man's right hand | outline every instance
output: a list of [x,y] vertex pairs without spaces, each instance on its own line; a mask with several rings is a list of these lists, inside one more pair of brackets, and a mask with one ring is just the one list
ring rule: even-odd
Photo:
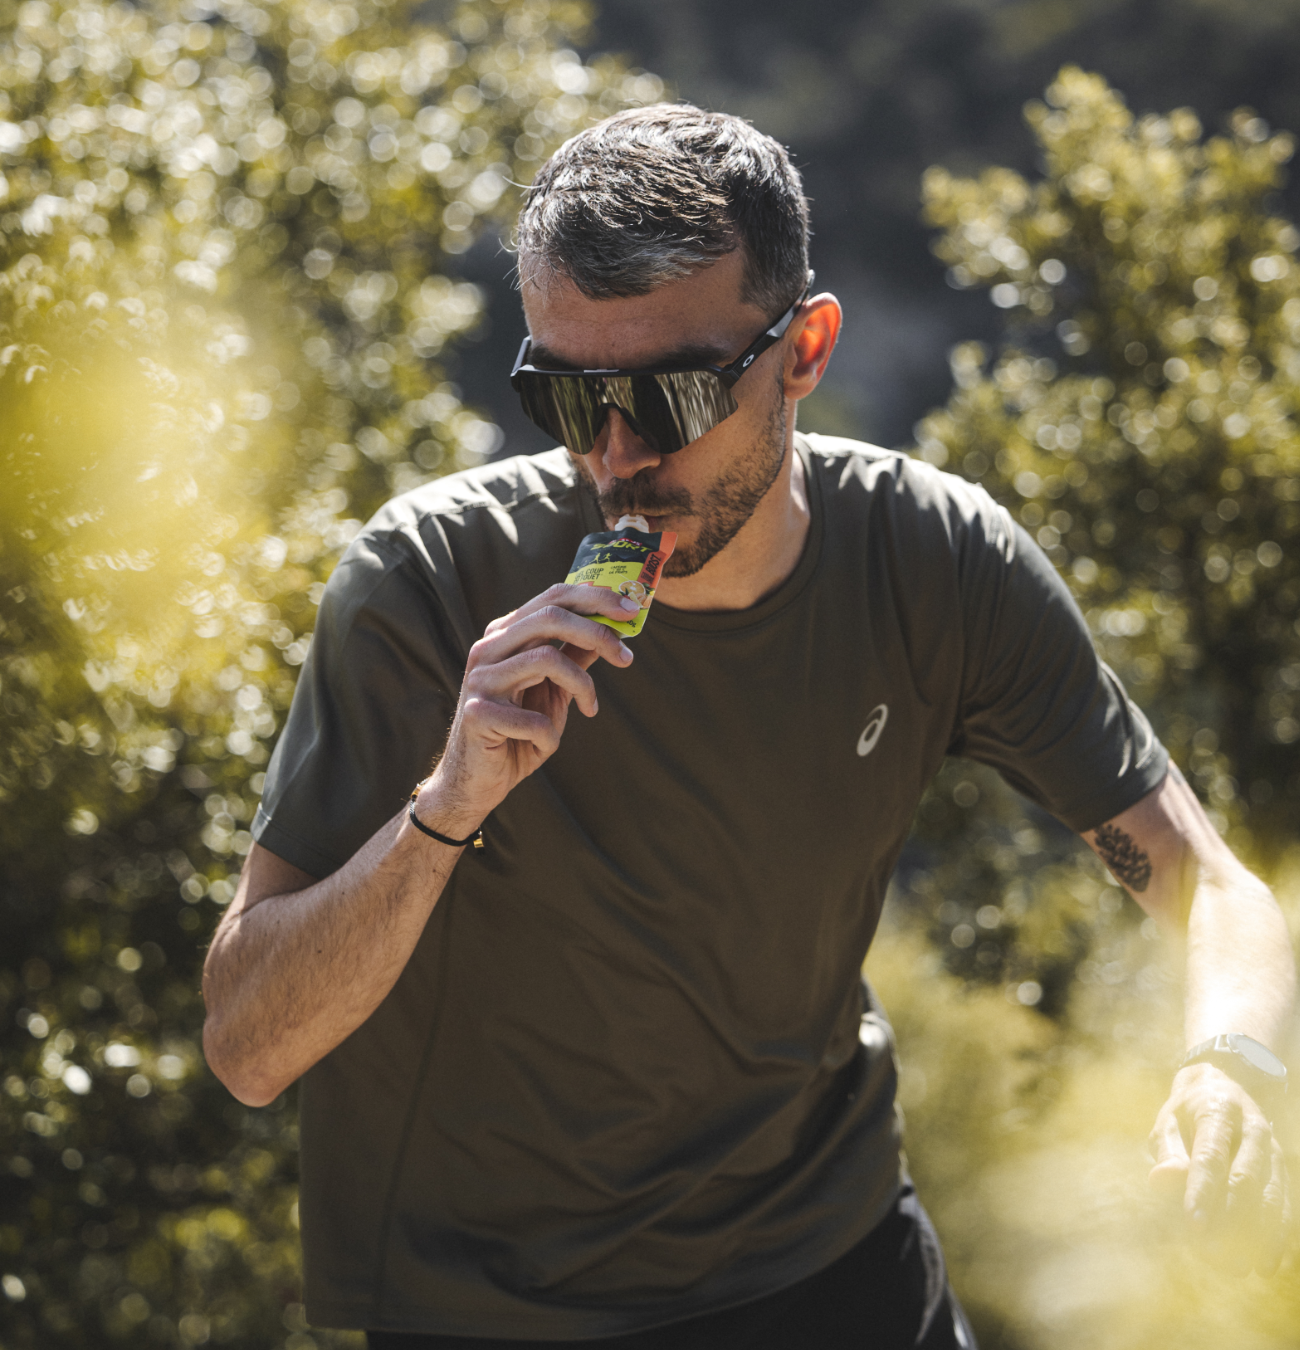
[[509,614],[493,621],[470,651],[456,715],[438,768],[422,788],[416,810],[422,822],[458,838],[471,834],[518,783],[546,761],[558,748],[572,702],[589,718],[597,713],[597,699],[589,668],[598,658],[625,668],[634,656],[615,630],[586,616],[598,614],[623,621],[633,616],[640,606],[609,589],[560,583]]
[[[319,881],[255,843],[209,951],[204,970],[205,1048],[210,1065],[236,1096],[250,1105],[264,1105],[366,1021],[398,980],[459,857],[458,851],[433,842],[412,828],[403,808],[340,869]],[[588,716],[596,714],[596,695],[588,669],[598,658],[626,667],[633,656],[614,630],[585,616],[629,617],[621,597],[607,589],[559,584],[491,625],[471,650],[458,708],[443,757],[416,802],[419,819],[456,839],[471,834],[519,781],[557,749],[572,701]]]

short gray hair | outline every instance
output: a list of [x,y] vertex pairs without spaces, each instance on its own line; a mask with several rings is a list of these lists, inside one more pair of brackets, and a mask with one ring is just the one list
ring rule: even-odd
[[809,219],[800,177],[782,146],[740,118],[683,105],[660,104],[619,113],[574,136],[544,165],[528,192],[517,230],[521,278],[534,279],[540,267],[568,278],[584,295],[598,299],[644,294],[709,265],[739,247],[745,252],[742,297],[774,318],[795,302],[807,284]]

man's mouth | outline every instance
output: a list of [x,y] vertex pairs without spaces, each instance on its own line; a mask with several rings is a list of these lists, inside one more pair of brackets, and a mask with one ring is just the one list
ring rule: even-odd
[[[696,514],[694,501],[687,491],[654,492],[654,483],[615,480],[609,491],[600,492],[584,466],[580,464],[584,482],[594,495],[601,514],[612,529],[622,515],[643,515],[653,532],[662,532],[670,521],[682,521]],[[639,494],[641,501],[635,500]]]
[[646,522],[650,533],[661,533],[667,528],[667,524],[673,517],[669,514],[654,514],[632,507],[625,511],[620,510],[615,516],[606,518],[610,529],[616,528],[617,520],[626,515],[640,515]]

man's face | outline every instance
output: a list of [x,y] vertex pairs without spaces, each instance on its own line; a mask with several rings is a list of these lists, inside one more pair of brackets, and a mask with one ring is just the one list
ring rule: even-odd
[[[672,455],[660,456],[615,412],[610,413],[590,454],[572,457],[583,481],[591,488],[610,527],[625,513],[647,516],[652,530],[676,530],[679,541],[664,576],[692,576],[734,538],[777,478],[787,449],[783,381],[784,343],[778,343],[758,358],[732,390],[738,410],[705,435]],[[740,300],[743,257],[738,249],[708,268],[642,296],[593,301],[562,277],[523,282],[523,303],[533,344],[532,360],[535,365],[584,369],[641,369],[666,365],[724,364],[735,358],[762,332],[772,317]]]

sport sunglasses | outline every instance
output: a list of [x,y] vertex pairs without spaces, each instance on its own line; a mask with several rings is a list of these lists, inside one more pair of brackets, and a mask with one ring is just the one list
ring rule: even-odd
[[620,411],[634,432],[660,454],[673,454],[708,432],[738,409],[731,389],[754,361],[782,337],[811,290],[815,275],[810,271],[807,288],[795,303],[730,364],[697,368],[564,370],[540,369],[528,363],[532,339],[524,338],[510,378],[527,417],[573,452],[584,456],[591,451],[612,407]]

